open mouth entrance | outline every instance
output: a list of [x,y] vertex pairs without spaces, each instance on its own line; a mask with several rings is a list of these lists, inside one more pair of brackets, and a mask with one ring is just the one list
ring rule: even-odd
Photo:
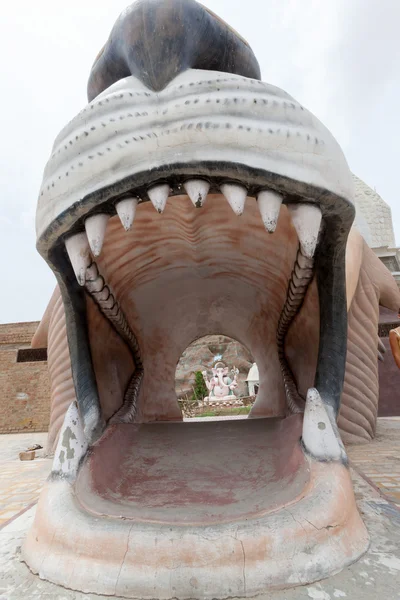
[[[159,215],[150,201],[137,205],[131,230],[124,232],[119,215],[107,219],[99,249],[93,247],[98,238],[87,225],[99,215],[86,217],[86,232],[67,238],[66,247],[78,277],[75,241],[84,238],[86,256],[81,247],[79,257],[87,261],[82,282],[86,292],[87,330],[101,412],[105,421],[103,436],[92,447],[77,477],[76,498],[88,512],[151,522],[213,522],[244,518],[274,510],[295,501],[308,483],[309,467],[300,443],[306,392],[314,377],[316,355],[306,357],[315,364],[304,369],[306,350],[297,351],[308,325],[307,314],[292,330],[290,364],[286,349],[287,336],[304,303],[314,275],[313,258],[300,246],[292,217],[297,218],[297,211],[277,203],[273,234],[267,232],[260,212],[261,202],[247,196],[240,185],[230,185],[235,198],[242,197],[240,212],[222,194],[207,194],[198,206],[184,193],[170,198]],[[259,366],[260,389],[250,416],[259,418],[244,423],[164,423],[183,419],[175,390],[175,366],[189,342],[219,328],[223,322],[226,334],[242,342]],[[234,396],[235,375],[218,360],[205,382],[209,390],[208,405]],[[308,300],[312,311],[319,305],[315,285]]]
[[[287,317],[291,284],[297,293],[296,306],[301,307],[313,275],[312,262],[298,250],[298,239],[288,208],[279,206],[281,216],[273,236],[266,233],[256,200],[248,197],[245,211],[239,219],[223,195],[209,195],[197,208],[185,194],[170,199],[162,214],[157,214],[150,202],[138,205],[132,230],[124,233],[117,216],[108,223],[101,255],[86,271],[86,289],[98,305],[87,307],[95,313],[101,306],[96,296],[105,292],[97,287],[101,271],[102,285],[106,285],[115,264],[121,264],[119,275],[110,286],[131,330],[141,334],[136,337],[143,379],[136,389],[136,370],[127,382],[123,405],[110,418],[104,435],[93,447],[78,476],[75,488],[77,499],[87,511],[141,522],[203,525],[253,517],[278,509],[296,500],[308,484],[309,466],[300,444],[304,399],[299,391],[284,351],[286,333],[297,312],[292,310],[292,318]],[[181,418],[181,405],[176,401],[174,367],[188,341],[222,324],[228,333],[246,342],[249,366],[256,355],[260,365],[261,390],[256,415],[261,418],[244,423],[164,423]],[[220,349],[213,343],[213,370],[205,374],[206,395],[198,403],[211,408],[241,402],[235,391],[236,374],[220,361]],[[98,322],[95,337],[89,333],[93,356],[97,351]],[[122,357],[114,350],[107,354],[107,365]],[[106,401],[105,393],[99,388],[100,401]],[[133,380],[136,396],[130,395]],[[286,393],[285,379],[292,385]],[[142,232],[143,242],[136,236]]]
[[[231,185],[234,195],[242,194],[241,218],[222,194],[207,194],[197,207],[186,194],[175,195],[162,209],[162,214],[154,210],[153,201],[137,205],[132,229],[125,232],[117,215],[108,220],[101,242],[101,254],[94,259],[93,239],[99,241],[87,225],[91,217],[86,217],[86,232],[67,238],[66,246],[76,271],[76,254],[73,245],[78,236],[85,237],[86,264],[83,281],[87,296],[88,334],[102,416],[106,415],[105,432],[86,457],[75,484],[76,498],[89,513],[152,523],[213,523],[254,517],[283,507],[300,496],[309,482],[309,464],[300,444],[306,391],[316,367],[303,368],[307,350],[297,351],[308,321],[301,319],[291,338],[291,365],[285,350],[288,332],[303,305],[314,275],[313,260],[300,245],[292,217],[298,213],[278,203],[273,234],[266,232],[259,204],[238,185]],[[238,423],[165,423],[183,419],[175,390],[175,367],[188,342],[222,326],[227,334],[243,342],[259,366],[260,390],[250,416],[259,418]],[[225,399],[234,393],[231,385],[235,378],[219,360],[214,365],[215,374],[205,377],[209,390],[208,403],[213,404],[220,393]],[[312,312],[319,306],[315,287],[309,300]],[[113,385],[118,380],[119,402]]]
[[[311,285],[314,275],[314,259],[299,241],[292,219],[309,219],[309,211],[319,211],[310,204],[300,204],[289,210],[274,194],[272,199],[276,206],[274,233],[266,233],[260,213],[264,205],[247,196],[243,186],[231,185],[233,192],[242,196],[241,218],[235,213],[222,194],[209,194],[203,206],[195,207],[187,195],[178,195],[170,199],[160,216],[149,201],[138,205],[132,230],[124,232],[118,217],[107,219],[107,230],[103,229],[101,255],[94,259],[90,253],[89,242],[93,246],[98,238],[98,228],[94,234],[87,224],[104,216],[96,214],[85,217],[86,231],[66,238],[66,245],[72,265],[85,288],[87,320],[77,327],[77,335],[88,336],[93,372],[88,368],[76,382],[77,387],[90,387],[92,411],[96,392],[99,397],[98,411],[106,422],[149,422],[181,419],[175,391],[175,367],[183,351],[192,340],[219,329],[223,321],[225,334],[235,338],[249,349],[259,369],[260,388],[252,416],[283,416],[303,411],[306,393],[314,380],[318,343],[318,321],[315,314],[318,310],[318,297],[315,286]],[[66,288],[72,302],[82,290]],[[312,233],[316,247],[320,218]],[[306,331],[309,338],[306,347],[301,343]],[[308,311],[300,310],[308,297]],[[85,349],[83,342],[77,350],[82,354]]]
[[[80,339],[77,364],[87,366],[81,373],[72,362],[77,391],[84,390],[88,404],[82,411],[97,437],[104,430],[103,436],[92,448],[75,484],[77,497],[91,512],[157,521],[162,518],[195,521],[243,516],[278,508],[294,500],[306,485],[308,471],[300,440],[306,395],[314,380],[318,345],[318,329],[315,325],[319,299],[314,281],[314,253],[319,236],[321,209],[309,203],[283,204],[280,194],[261,190],[256,201],[241,183],[219,183],[222,193],[217,193],[217,182],[193,178],[155,184],[147,190],[148,201],[138,202],[136,192],[101,207],[108,212],[86,214],[82,222],[86,232],[65,235],[66,254],[55,248],[56,260],[64,256],[71,263],[77,280],[66,280],[64,303],[82,299],[86,306],[86,322],[75,322],[82,316],[75,310],[68,317]],[[258,365],[260,388],[249,417],[263,418],[260,423],[191,425],[163,425],[159,422],[181,421],[183,416],[175,392],[175,368],[188,343],[222,326],[225,334],[241,341]],[[216,396],[235,397],[226,367],[217,362],[213,377],[206,376],[209,404],[215,403]],[[91,358],[92,365],[82,359],[84,352]]]

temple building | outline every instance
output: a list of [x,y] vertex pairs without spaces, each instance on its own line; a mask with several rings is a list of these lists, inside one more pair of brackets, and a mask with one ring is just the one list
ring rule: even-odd
[[259,386],[259,373],[258,368],[256,363],[254,362],[249,371],[246,380],[248,388],[248,395],[251,396],[256,396]]
[[365,240],[368,245],[391,272],[400,288],[400,250],[396,245],[390,206],[384,201],[378,193],[370,188],[367,184],[353,174],[355,186],[355,198],[356,212],[355,225]]

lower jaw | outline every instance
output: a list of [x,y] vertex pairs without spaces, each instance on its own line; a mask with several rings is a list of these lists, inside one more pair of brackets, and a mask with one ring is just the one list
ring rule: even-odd
[[[83,457],[76,480],[70,474],[78,469],[78,455],[68,461],[69,477],[51,476],[40,498],[34,524],[23,546],[23,559],[41,577],[75,590],[134,598],[221,598],[252,595],[266,589],[283,588],[309,583],[331,575],[357,559],[368,548],[368,535],[357,510],[349,471],[342,458],[329,460],[313,457],[301,439],[303,415],[298,414],[282,419],[260,419],[206,423],[163,423],[142,425],[120,424],[110,426],[101,438]],[[72,406],[61,436],[71,425],[78,446],[84,435]]]

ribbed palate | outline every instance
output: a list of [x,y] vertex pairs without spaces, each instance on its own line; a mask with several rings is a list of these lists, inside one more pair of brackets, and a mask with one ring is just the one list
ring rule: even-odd
[[[176,365],[182,352],[194,339],[210,333],[222,333],[233,336],[249,348],[261,366],[260,373],[261,381],[265,381],[265,401],[260,394],[259,403],[267,405],[271,414],[281,414],[284,409],[285,401],[275,343],[277,322],[285,299],[287,282],[294,260],[297,244],[296,235],[285,210],[275,235],[269,237],[264,228],[254,199],[248,199],[245,212],[238,219],[222,196],[210,195],[202,209],[195,209],[189,199],[184,196],[171,199],[162,215],[158,215],[150,203],[139,205],[132,230],[125,234],[118,219],[111,219],[98,265],[117,297],[132,328],[136,332],[143,357],[144,371],[140,402],[141,418],[151,420],[175,411],[172,407],[177,406],[174,377]],[[263,326],[255,324],[256,315],[262,316]],[[162,373],[162,377],[153,377],[155,370]],[[271,395],[268,390],[275,388]]]

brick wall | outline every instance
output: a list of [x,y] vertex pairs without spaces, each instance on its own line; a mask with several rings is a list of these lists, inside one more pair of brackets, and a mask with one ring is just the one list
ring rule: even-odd
[[17,362],[18,350],[28,348],[38,325],[37,321],[27,323],[13,323],[0,325],[0,433],[12,433],[34,431],[47,431],[49,423],[50,411],[50,387],[47,366],[47,361]]

